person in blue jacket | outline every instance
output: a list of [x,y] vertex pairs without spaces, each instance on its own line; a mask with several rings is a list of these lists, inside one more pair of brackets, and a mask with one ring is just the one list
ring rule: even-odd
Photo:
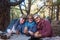
[[8,31],[6,32],[10,34],[14,33],[18,34],[19,33],[23,33],[23,31],[25,24],[26,17],[24,16],[23,15],[20,19],[16,19],[12,21],[11,22],[6,31]]
[[23,15],[20,19],[19,23],[16,29],[16,34],[20,34],[18,33],[24,34],[24,30],[26,21],[26,17],[24,16]]
[[37,30],[35,21],[33,19],[33,15],[32,14],[28,15],[28,16],[27,20],[25,24],[24,33],[28,35],[33,36],[36,31]]
[[13,19],[8,26],[6,32],[9,33],[13,32],[14,26],[17,26],[17,24],[19,20],[17,19]]

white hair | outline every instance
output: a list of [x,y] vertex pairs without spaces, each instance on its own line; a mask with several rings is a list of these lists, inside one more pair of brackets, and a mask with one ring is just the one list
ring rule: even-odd
[[34,18],[40,17],[40,15],[36,14],[35,13]]

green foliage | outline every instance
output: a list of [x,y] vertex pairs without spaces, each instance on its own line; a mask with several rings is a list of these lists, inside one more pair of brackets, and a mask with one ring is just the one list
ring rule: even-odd
[[21,12],[20,11],[19,7],[17,6],[12,6],[10,12],[10,19],[12,20],[20,17]]
[[57,4],[60,4],[60,0],[57,0]]

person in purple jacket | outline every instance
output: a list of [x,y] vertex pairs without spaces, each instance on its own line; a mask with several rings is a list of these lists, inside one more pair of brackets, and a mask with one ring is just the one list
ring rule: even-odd
[[37,24],[37,31],[34,36],[37,37],[51,37],[52,35],[52,30],[51,25],[49,21],[41,18],[40,17],[39,15],[35,15],[34,18]]

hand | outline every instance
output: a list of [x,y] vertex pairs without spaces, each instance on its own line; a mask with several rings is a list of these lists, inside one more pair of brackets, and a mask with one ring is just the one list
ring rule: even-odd
[[36,32],[34,36],[37,37],[39,36],[39,32]]
[[38,30],[35,34],[39,34]]
[[18,31],[16,31],[16,34],[19,35],[21,33]]
[[27,34],[28,34],[28,30],[26,26],[24,29],[24,33]]
[[30,31],[28,31],[32,37],[34,34],[34,33]]
[[41,34],[38,32],[36,32],[34,36],[37,37],[41,37]]

